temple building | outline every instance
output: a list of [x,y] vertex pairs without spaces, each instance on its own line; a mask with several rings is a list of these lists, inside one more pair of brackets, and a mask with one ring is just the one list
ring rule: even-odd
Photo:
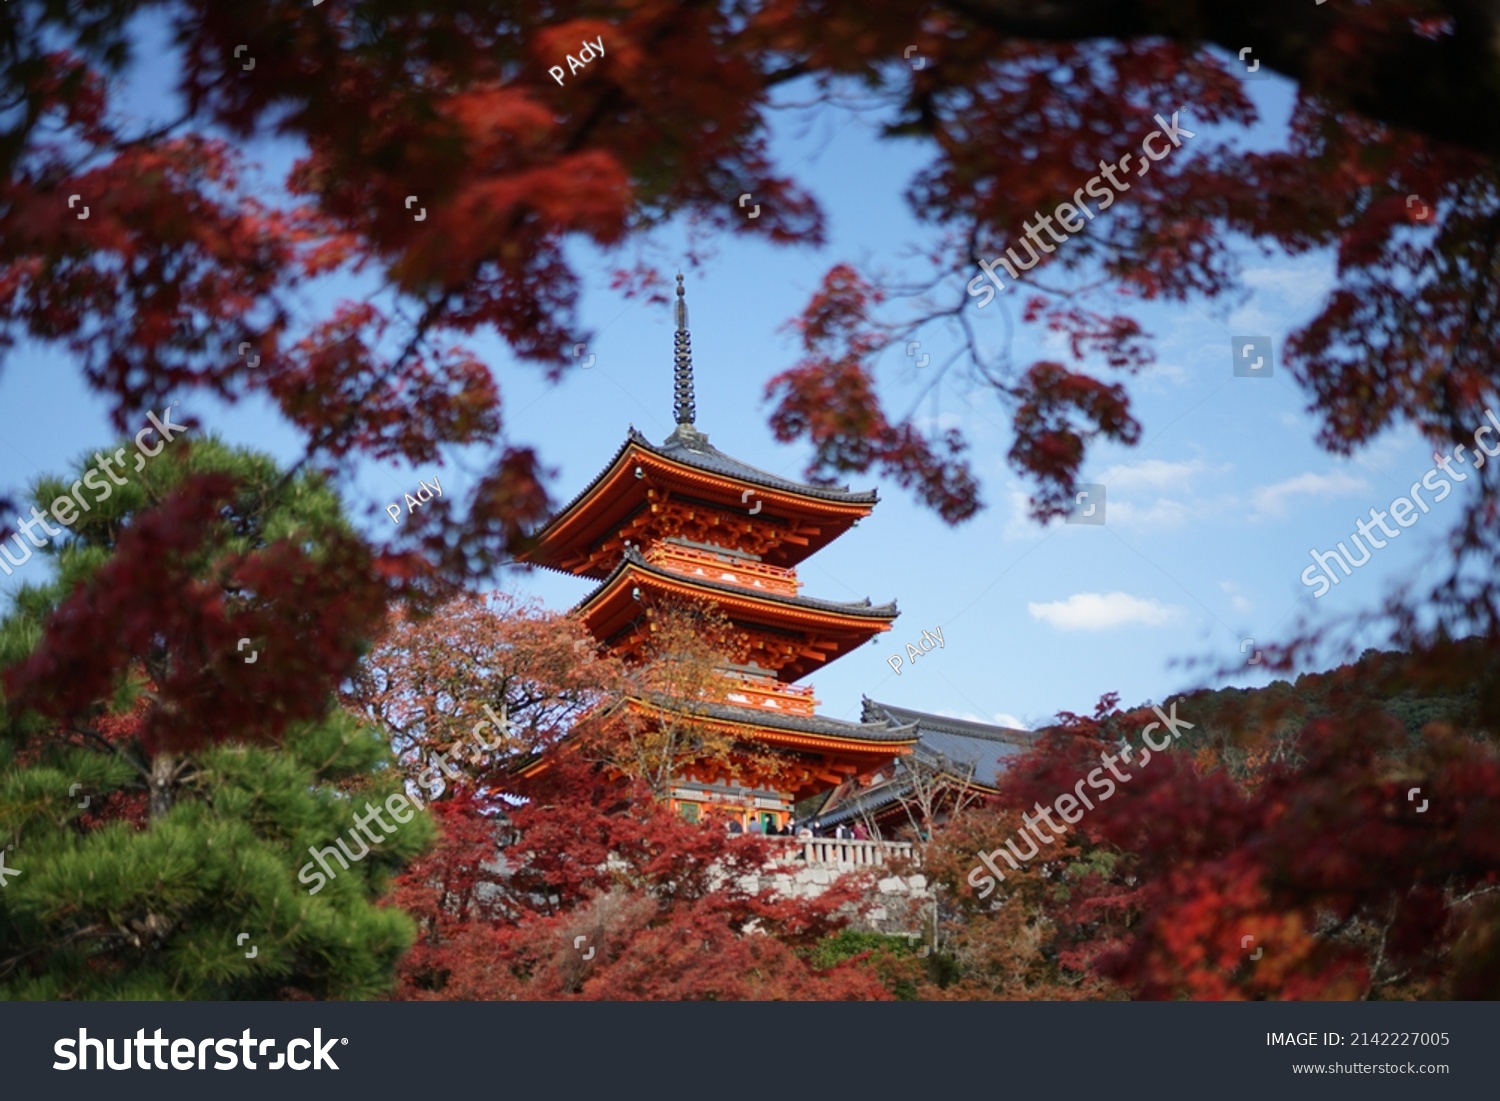
[[811,673],[887,631],[898,614],[894,603],[844,602],[803,595],[796,567],[872,513],[877,493],[804,484],[757,469],[716,449],[695,423],[692,355],[681,274],[677,278],[674,378],[675,430],[657,445],[632,428],[602,472],[538,531],[523,561],[598,582],[574,609],[601,647],[632,662],[649,657],[651,633],[642,627],[649,608],[682,601],[714,605],[735,629],[737,651],[724,655],[717,697],[682,710],[663,698],[625,701],[646,721],[689,721],[729,739],[744,751],[676,779],[670,797],[675,811],[694,821],[708,814],[768,830],[781,828],[793,815],[794,804],[851,795],[870,783],[894,777],[893,761],[915,752],[938,717],[867,706],[863,721],[850,722],[819,715],[811,688],[798,683]]
[[838,786],[827,795],[816,816],[825,828],[862,822],[875,837],[923,836],[946,820],[957,804],[996,793],[1000,775],[1014,759],[1030,749],[1038,736],[1035,732],[931,714],[864,699],[862,720],[914,727],[918,738],[913,754],[893,759],[889,767]]

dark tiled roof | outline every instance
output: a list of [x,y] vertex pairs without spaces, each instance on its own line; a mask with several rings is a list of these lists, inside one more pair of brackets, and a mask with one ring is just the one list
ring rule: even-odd
[[679,581],[687,581],[699,586],[731,595],[753,597],[776,604],[873,619],[892,620],[899,614],[895,602],[873,605],[868,598],[858,602],[841,602],[801,596],[792,596],[759,590],[680,573],[649,564],[637,547],[627,547],[619,565],[579,602],[579,607],[585,606],[615,581],[618,575],[630,565],[659,577]]
[[[918,738],[917,726],[880,720],[855,723],[822,716],[782,714],[763,708],[716,703],[698,704],[694,712],[704,717],[726,721],[766,726],[789,731],[821,736],[846,738],[855,740],[909,744]],[[681,713],[682,708],[669,699],[653,697],[646,702]]]
[[889,714],[902,722],[919,722],[926,730],[991,741],[1004,741],[1028,747],[1040,736],[1037,732],[933,714],[873,701],[866,697],[863,701],[863,713],[868,722],[870,716],[882,717]]
[[860,792],[841,803],[832,811],[811,816],[825,826],[834,826],[858,817],[862,814],[877,812],[897,802],[910,787],[910,779],[899,778],[879,784]]
[[631,428],[631,439],[645,448],[663,456],[706,471],[758,484],[769,488],[843,503],[876,504],[878,499],[876,491],[855,492],[844,486],[822,486],[792,481],[742,462],[724,453],[711,445],[706,434],[695,431],[684,431],[681,425],[660,445],[653,445],[635,429]]
[[1003,742],[990,743],[988,747],[977,746],[973,740],[964,740],[923,730],[917,752],[925,763],[960,778],[971,777],[977,783],[993,788],[999,776],[1014,758],[1021,756],[1026,751],[1023,747]]
[[866,722],[887,721],[897,724],[916,724],[920,738],[917,754],[925,763],[961,777],[972,775],[973,781],[992,787],[1009,763],[1032,746],[1039,736],[1034,732],[936,715],[883,704],[864,698],[861,718]]
[[879,501],[876,491],[854,492],[845,487],[817,486],[791,481],[741,462],[711,446],[706,435],[699,433],[695,437],[676,431],[661,445],[656,445],[632,426],[625,440],[599,472],[566,504],[555,511],[543,525],[538,534],[575,507],[594,490],[632,444],[658,455],[713,473],[812,498],[844,503],[874,505]]

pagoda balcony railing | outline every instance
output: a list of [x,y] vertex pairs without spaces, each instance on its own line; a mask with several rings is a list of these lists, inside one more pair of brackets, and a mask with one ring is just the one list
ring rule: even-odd
[[[920,866],[919,854],[911,842],[902,842],[823,838],[805,839],[770,836],[763,839],[774,845],[772,863],[765,866],[768,870],[778,865],[790,865],[796,868],[822,868],[843,872],[882,867],[899,860],[908,859]],[[507,878],[535,859],[535,853],[513,846],[500,848],[492,859],[484,863],[485,868]],[[611,853],[598,868],[602,870],[623,870],[629,866],[621,856]]]
[[644,557],[652,564],[689,576],[698,576],[710,581],[732,584],[745,588],[783,595],[797,596],[801,586],[794,570],[770,565],[765,563],[666,542],[655,542],[644,549]]
[[724,701],[739,706],[763,709],[783,714],[813,715],[818,702],[810,686],[785,685],[771,677],[755,677],[728,675],[724,693]]
[[903,842],[823,838],[804,839],[772,836],[765,838],[782,849],[779,859],[783,862],[804,862],[809,866],[837,867],[845,870],[853,868],[882,866],[897,859],[915,859],[917,855],[911,842]]

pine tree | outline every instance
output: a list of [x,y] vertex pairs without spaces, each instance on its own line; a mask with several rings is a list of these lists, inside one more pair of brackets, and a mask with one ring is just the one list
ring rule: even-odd
[[[96,489],[73,494],[92,505],[35,553],[38,559],[11,568],[21,587],[0,627],[0,842],[10,874],[0,877],[0,996],[23,999],[177,999],[369,998],[389,991],[397,961],[415,938],[410,917],[376,902],[392,875],[426,846],[434,831],[424,813],[352,833],[355,818],[401,790],[385,738],[335,706],[333,691],[383,621],[384,603],[328,600],[315,591],[322,571],[369,562],[333,491],[315,474],[286,477],[269,458],[208,439],[175,444]],[[120,577],[123,544],[145,539],[161,547],[151,577]],[[76,482],[46,478],[32,490],[37,507],[47,509]],[[333,847],[341,836],[352,860],[326,856],[332,877],[323,876],[308,850]],[[78,476],[98,468],[98,455],[81,458]]]

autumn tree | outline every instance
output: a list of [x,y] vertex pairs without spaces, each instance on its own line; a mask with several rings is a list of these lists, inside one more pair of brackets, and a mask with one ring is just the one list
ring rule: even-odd
[[436,795],[445,780],[460,775],[502,791],[513,786],[508,774],[568,737],[590,759],[621,776],[641,780],[658,799],[668,795],[674,780],[697,765],[731,769],[736,758],[747,756],[766,766],[765,755],[713,730],[704,720],[704,705],[724,700],[727,665],[742,634],[714,607],[667,601],[645,609],[621,657],[604,651],[578,620],[497,594],[485,598],[461,593],[436,608],[415,615],[397,607],[385,634],[361,661],[342,696],[351,712],[385,730],[416,787]]
[[[318,475],[285,479],[268,458],[209,441],[178,441],[146,463],[114,467],[110,483],[93,477],[101,453],[81,458],[74,476],[41,479],[33,496],[42,515],[75,515],[26,565],[25,583],[0,627],[0,836],[14,876],[0,895],[0,991],[12,999],[359,998],[384,994],[414,931],[406,915],[374,905],[388,876],[425,845],[431,830],[412,815],[359,859],[312,887],[308,849],[332,847],[364,805],[384,803],[394,792],[389,748],[380,733],[337,711],[331,694],[304,694],[351,670],[360,638],[376,632],[382,607],[328,600],[326,570],[361,569],[360,547],[342,517],[339,499]],[[57,506],[86,478],[87,512]],[[150,574],[137,572],[143,546],[153,554]],[[221,630],[197,617],[212,605]]]
[[897,758],[892,767],[896,775],[897,799],[916,842],[920,845],[930,839],[939,822],[947,823],[959,817],[980,798],[974,783],[977,761],[955,762],[941,755],[920,751],[908,757]]
[[1113,868],[1116,858],[1105,849],[1092,851],[1073,840],[1064,840],[1016,871],[999,858],[1007,879],[982,899],[968,881],[978,853],[998,850],[1023,831],[1022,810],[1001,804],[962,816],[946,825],[924,849],[923,872],[929,877],[937,918],[931,938],[935,955],[918,988],[919,997],[936,1000],[1116,1000],[1128,997],[1128,991],[1093,965],[1093,955],[1077,943],[1081,938],[1069,900],[1077,882]]
[[773,754],[717,730],[708,722],[708,705],[724,703],[734,675],[734,657],[743,651],[746,637],[716,605],[682,600],[646,600],[642,615],[632,629],[633,637],[621,644],[630,656],[619,688],[621,705],[592,725],[581,749],[594,759],[644,783],[656,799],[668,798],[675,782],[690,774],[706,770],[731,777],[742,767],[773,778],[781,765]]
[[[1128,311],[1130,301],[1220,299],[1239,288],[1233,243],[1241,236],[1288,253],[1336,249],[1340,279],[1320,314],[1290,338],[1284,360],[1322,420],[1321,442],[1343,453],[1404,420],[1439,442],[1457,442],[1494,398],[1487,346],[1492,137],[1457,118],[1484,117],[1493,87],[1495,15],[1486,6],[1427,0],[1223,11],[1213,5],[1053,4],[1043,14],[1010,2],[774,4],[522,6],[500,0],[463,0],[436,11],[410,0],[314,7],[286,2],[231,11],[204,0],[106,0],[80,13],[58,5],[18,4],[0,44],[0,77],[19,110],[2,125],[7,202],[0,212],[0,322],[7,334],[66,346],[124,424],[170,390],[267,395],[306,436],[309,460],[342,472],[366,456],[428,463],[449,446],[497,441],[491,465],[459,505],[445,495],[405,530],[444,570],[472,578],[503,558],[547,510],[538,456],[506,436],[495,379],[462,343],[480,327],[497,331],[519,355],[560,373],[579,331],[569,239],[618,247],[676,215],[709,232],[763,232],[772,242],[821,243],[822,212],[769,158],[765,134],[784,85],[834,100],[857,88],[892,140],[922,142],[934,158],[908,192],[916,213],[934,226],[930,266],[887,288],[848,265],[836,265],[798,323],[806,356],[769,383],[778,433],[814,445],[813,475],[882,469],[954,521],[974,513],[980,488],[963,461],[963,439],[884,410],[872,359],[929,323],[951,318],[971,333],[977,265],[1027,235],[1026,226],[1171,117],[1173,155],[1151,164],[1067,247],[1046,253],[1016,296],[1021,320],[1067,337],[1065,358],[1026,364],[985,356],[975,342],[931,378],[966,369],[1013,412],[1013,462],[1035,480],[1038,515],[1058,512],[1093,440],[1136,441],[1128,376],[1151,359],[1150,342]],[[119,109],[119,72],[135,59],[131,16],[156,17],[175,41],[181,115],[137,126]],[[1251,42],[1262,65],[1298,83],[1286,146],[1250,152],[1229,139],[1259,120],[1230,57]],[[277,131],[304,147],[279,204],[249,194],[231,141]],[[1479,630],[1494,617],[1489,586],[1457,572],[1426,599],[1437,614],[1422,629]],[[383,295],[309,314],[299,291],[329,273],[359,267],[384,276]],[[1484,506],[1463,520],[1454,549],[1485,576],[1500,511]],[[615,44],[563,87],[547,71],[557,57],[600,34]],[[660,294],[659,274],[643,260],[617,273],[626,293]],[[762,198],[763,216],[748,228],[731,199],[749,189]],[[1420,94],[1386,92],[1422,73]]]
[[497,593],[486,597],[460,592],[433,609],[394,608],[389,625],[344,688],[343,699],[348,710],[386,733],[411,783],[426,797],[437,795],[457,775],[500,783],[510,768],[550,747],[622,693],[623,666],[598,650],[597,644],[576,620]]
[[[1386,698],[1425,662],[1409,656],[1397,664],[1375,661],[1338,670],[1301,701],[1295,753],[1285,753],[1288,697],[1273,688],[1261,707],[1203,692],[1178,699],[1171,712],[1195,726],[1167,751],[1152,753],[1142,734],[1157,717],[1149,707],[1122,711],[1107,697],[1092,716],[1067,715],[1006,775],[993,813],[972,816],[945,842],[941,863],[949,894],[972,917],[961,939],[987,938],[1031,907],[1030,927],[1070,985],[1106,982],[1139,997],[1242,998],[1494,997],[1499,988],[1491,930],[1500,889],[1493,804],[1484,794],[1500,774],[1500,755],[1492,734],[1468,726],[1467,707],[1412,734],[1386,710]],[[1021,856],[1036,843],[1017,827],[1020,815],[1047,806],[1099,768],[1107,752],[1127,776],[1018,871],[999,851],[1008,836]],[[1261,748],[1251,759],[1223,760],[1214,727],[1233,723],[1236,747]],[[997,882],[978,862],[986,851],[1005,877]],[[1451,653],[1454,661],[1486,651],[1476,642]],[[1417,804],[1412,791],[1445,795]]]
[[[459,573],[483,572],[546,511],[536,455],[505,440],[494,379],[460,342],[481,326],[497,330],[519,354],[561,372],[577,335],[576,275],[562,247],[572,237],[614,247],[672,216],[692,217],[705,232],[749,232],[731,197],[752,190],[765,210],[753,228],[775,242],[820,243],[823,221],[818,205],[770,162],[764,134],[780,88],[795,82],[830,101],[857,87],[891,139],[926,143],[934,158],[909,191],[915,212],[936,227],[931,268],[890,289],[838,264],[799,322],[807,358],[771,382],[778,432],[814,444],[814,474],[881,468],[954,520],[972,514],[979,498],[957,435],[932,436],[883,410],[871,359],[935,319],[969,325],[976,265],[1027,234],[1025,226],[1178,111],[1215,133],[1182,137],[1067,248],[1048,253],[1026,283],[1021,320],[1067,336],[1067,361],[1020,364],[967,349],[966,365],[1015,415],[1014,463],[1036,479],[1039,514],[1058,510],[1093,439],[1136,440],[1126,377],[1150,360],[1149,341],[1118,301],[1223,297],[1237,287],[1231,240],[1240,234],[1289,252],[1337,248],[1343,274],[1324,312],[1291,340],[1286,361],[1325,420],[1324,443],[1346,451],[1403,417],[1438,439],[1457,440],[1491,396],[1482,339],[1454,335],[1482,318],[1490,140],[1485,129],[1451,122],[1490,97],[1494,15],[1481,6],[1421,0],[1230,13],[1207,6],[1053,4],[1045,14],[999,0],[912,7],[886,3],[666,6],[637,2],[538,9],[492,0],[430,6],[403,0],[312,9],[288,3],[229,12],[204,0],[110,0],[82,15],[57,6],[23,5],[0,46],[0,72],[25,110],[9,121],[3,157],[12,197],[3,215],[4,321],[13,333],[66,344],[124,420],[171,387],[268,395],[307,436],[311,460],[338,467],[363,455],[428,462],[445,446],[500,439],[493,466],[461,506],[441,500],[410,528],[436,561]],[[133,58],[129,15],[157,15],[181,43],[182,116],[136,129],[116,110],[114,75]],[[1225,138],[1258,118],[1228,57],[1250,41],[1266,67],[1299,82],[1288,146],[1250,153]],[[273,207],[244,193],[233,148],[215,135],[255,136],[276,127],[307,150],[285,181],[293,202]],[[373,265],[389,279],[387,296],[308,317],[293,304],[301,285],[349,265]],[[547,72],[554,59],[601,33],[612,46],[563,87]],[[658,272],[643,263],[619,271],[626,292],[660,294]],[[1385,74],[1432,74],[1419,97],[1383,94]],[[93,198],[88,220],[67,216],[69,194]],[[1416,192],[1435,214],[1415,222],[1405,198]],[[429,213],[414,222],[408,195]]]
[[433,806],[445,830],[445,843],[403,875],[393,899],[422,922],[423,936],[402,965],[401,997],[424,999],[668,999],[673,1000],[884,999],[888,992],[858,958],[820,967],[813,959],[813,948],[847,924],[860,891],[850,884],[813,899],[780,896],[762,880],[772,854],[770,843],[751,837],[731,837],[718,829],[675,817],[640,781],[624,780],[566,743],[552,752],[547,769],[526,786],[527,800],[510,813],[519,839],[505,851],[500,868],[476,804],[462,793]]

